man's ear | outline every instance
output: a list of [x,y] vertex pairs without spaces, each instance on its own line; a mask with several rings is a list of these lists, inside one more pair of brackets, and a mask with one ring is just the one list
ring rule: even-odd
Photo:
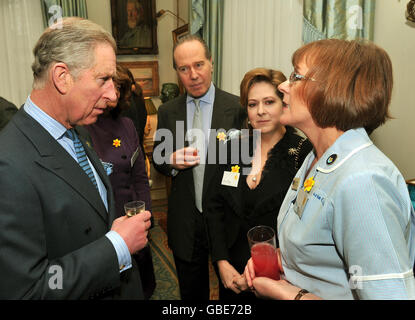
[[73,79],[69,71],[69,70],[68,66],[64,63],[60,62],[53,65],[50,69],[52,82],[55,88],[62,94],[66,94],[68,91],[73,81]]

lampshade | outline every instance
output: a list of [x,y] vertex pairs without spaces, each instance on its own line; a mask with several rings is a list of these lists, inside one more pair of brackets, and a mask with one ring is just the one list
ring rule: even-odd
[[149,97],[144,97],[145,105],[147,112],[148,115],[152,115],[157,114],[157,110],[151,98]]

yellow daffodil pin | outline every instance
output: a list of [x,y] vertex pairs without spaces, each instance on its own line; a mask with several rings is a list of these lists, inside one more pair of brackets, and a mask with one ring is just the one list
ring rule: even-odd
[[240,167],[237,165],[231,167],[231,172],[235,173],[239,173]]
[[225,141],[226,137],[227,137],[225,132],[222,131],[217,134],[217,139],[220,141]]
[[113,146],[117,148],[120,147],[121,143],[121,140],[117,139],[114,139],[113,142]]
[[305,181],[304,184],[304,191],[305,191],[309,192],[312,188],[315,182],[314,179],[314,177],[311,177]]

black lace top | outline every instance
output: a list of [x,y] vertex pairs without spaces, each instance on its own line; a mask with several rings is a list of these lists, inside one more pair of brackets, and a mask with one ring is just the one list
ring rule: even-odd
[[295,175],[305,158],[312,148],[311,142],[297,134],[293,127],[288,127],[285,135],[270,151],[262,173],[260,181],[256,188],[251,190],[248,186],[246,180],[247,176],[242,174],[244,168],[250,171],[246,164],[239,164],[241,168],[241,173],[237,187],[222,185],[221,181],[224,171],[231,171],[231,167],[236,163],[221,166],[216,177],[217,189],[216,193],[211,200],[206,213],[213,261],[227,259],[241,273],[250,255],[246,234],[249,229],[258,225],[266,225],[276,229],[279,209]]

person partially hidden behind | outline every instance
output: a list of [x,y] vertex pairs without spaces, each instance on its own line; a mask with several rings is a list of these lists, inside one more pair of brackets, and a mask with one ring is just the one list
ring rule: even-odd
[[4,128],[18,110],[16,106],[2,97],[0,97],[0,131]]
[[0,247],[0,299],[144,299],[138,267],[131,255],[142,249],[146,244],[151,215],[149,210],[132,217],[117,217],[111,183],[98,157],[91,147],[91,143],[84,139],[85,129],[77,126],[92,124],[105,110],[110,102],[117,99],[113,79],[116,73],[116,43],[110,34],[101,27],[87,20],[79,18],[64,18],[61,25],[53,25],[42,34],[33,51],[35,60],[32,66],[34,78],[33,89],[25,104],[15,115],[0,135]]
[[152,46],[152,36],[150,27],[144,23],[144,11],[142,3],[137,0],[127,0],[126,8],[128,21],[128,29],[121,39],[120,43],[120,47],[132,48],[139,47],[143,47],[147,48]]
[[[262,68],[256,68],[246,73],[240,85],[240,101],[242,106],[246,108],[248,116],[248,122],[245,127],[250,129],[251,134],[223,143],[226,151],[228,163],[218,166],[213,183],[215,191],[208,203],[206,213],[213,262],[218,265],[219,289],[219,300],[256,299],[255,295],[250,292],[242,292],[239,288],[239,278],[243,276],[245,266],[250,257],[250,250],[247,239],[247,233],[250,228],[259,225],[265,225],[273,228],[276,234],[277,214],[278,210],[295,174],[312,147],[310,142],[298,134],[294,128],[282,125],[279,120],[282,113],[282,93],[278,91],[278,85],[284,82],[286,78],[280,71]],[[225,174],[233,171],[240,173],[237,183],[230,185],[222,182]],[[242,152],[249,149],[241,144],[247,144],[251,150],[252,162],[244,163]],[[253,128],[260,132],[260,136],[256,140],[252,132]],[[240,155],[236,158],[234,153],[239,151]],[[235,143],[240,145],[235,147]]]
[[[144,201],[146,210],[151,211],[151,204],[150,189],[148,179],[145,168],[145,163],[142,149],[141,149],[137,132],[131,119],[122,116],[122,110],[130,107],[131,82],[126,68],[117,63],[117,73],[115,79],[117,94],[117,100],[111,101],[103,114],[99,116],[97,122],[90,125],[85,126],[91,137],[94,149],[97,153],[103,163],[107,173],[110,179],[114,194],[117,217],[121,217],[125,214],[124,209],[124,204],[131,201],[140,200]],[[149,245],[133,255],[139,267],[145,298],[149,299],[153,293],[156,285],[151,253]]]
[[[215,170],[215,164],[206,163],[208,146],[216,144],[216,136],[210,136],[214,130],[209,129],[240,129],[247,114],[239,104],[238,97],[223,91],[215,87],[212,82],[213,62],[208,48],[203,40],[193,35],[189,35],[180,39],[173,49],[174,67],[188,94],[180,96],[165,103],[158,110],[158,123],[153,154],[154,167],[163,174],[172,177],[171,191],[168,201],[168,210],[167,221],[169,246],[173,252],[179,281],[181,298],[185,300],[193,300],[204,301],[209,300],[210,295],[209,286],[209,255],[204,208],[209,197],[215,187],[211,183],[212,177]],[[193,138],[191,146],[186,142],[184,128],[198,130],[199,136]],[[162,131],[173,133],[173,137],[180,137],[175,141],[169,141],[170,145],[159,135]],[[160,158],[164,152],[165,160]]]

